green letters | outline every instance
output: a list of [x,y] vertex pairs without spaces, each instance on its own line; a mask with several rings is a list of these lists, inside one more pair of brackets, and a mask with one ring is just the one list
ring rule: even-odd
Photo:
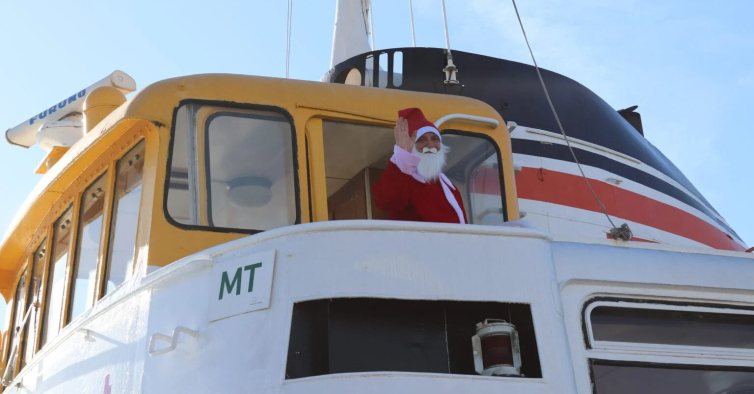
[[[219,296],[219,300],[222,300],[223,298],[224,289],[230,294],[235,286],[236,290],[236,295],[240,295],[242,276],[242,268],[239,267],[236,271],[232,283],[229,279],[227,271],[222,273],[222,277]],[[253,270],[252,272],[252,278],[253,276]]]
[[249,279],[248,292],[252,292],[253,290],[254,278],[255,271],[256,269],[261,267],[263,263],[256,263],[256,264],[245,266],[244,269],[245,270],[249,271]]

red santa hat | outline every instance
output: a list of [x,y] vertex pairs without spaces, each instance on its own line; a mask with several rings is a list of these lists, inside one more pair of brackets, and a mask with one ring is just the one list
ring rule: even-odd
[[410,136],[415,134],[415,139],[417,140],[424,134],[430,132],[435,134],[442,140],[441,134],[432,122],[428,121],[422,112],[419,108],[407,108],[398,112],[399,117],[406,119],[408,122],[409,132]]

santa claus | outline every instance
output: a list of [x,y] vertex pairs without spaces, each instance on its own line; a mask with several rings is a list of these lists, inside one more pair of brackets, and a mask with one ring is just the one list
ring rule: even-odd
[[380,180],[373,185],[372,190],[376,205],[380,209],[389,212],[391,219],[397,220],[467,224],[463,202],[459,191],[442,172],[449,148],[442,144],[442,137],[438,129],[428,121],[419,108],[409,108],[400,111],[394,132],[395,140],[394,152]]

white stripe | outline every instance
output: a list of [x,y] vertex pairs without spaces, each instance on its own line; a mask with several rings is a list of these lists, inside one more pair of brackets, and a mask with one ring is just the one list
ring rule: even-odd
[[[621,181],[619,185],[610,184],[613,186],[630,191],[681,210],[698,218],[713,226],[723,233],[731,235],[737,243],[745,247],[737,238],[708,215],[694,207],[656,190],[639,183],[624,178],[599,168],[583,165],[582,166],[588,178],[607,183],[606,180],[610,178],[619,180]],[[530,155],[514,154],[514,160],[515,164],[523,167],[528,167],[534,169],[544,168],[544,169],[582,177],[575,163]]]
[[[665,174],[642,162],[634,158],[598,145],[586,142],[582,143],[578,140],[569,139],[573,146],[583,150],[588,151],[640,170],[646,173],[664,181],[685,193],[705,207],[709,210],[711,215],[727,224],[727,222],[706,203],[682,185]],[[538,141],[545,143],[566,146],[566,142],[562,138],[551,137],[550,134],[556,134],[548,131],[532,128],[519,125],[511,134],[511,137],[515,139]]]
[[[613,243],[606,235],[610,229],[604,223],[604,217],[601,213],[555,204],[535,200],[519,199],[519,207],[528,214],[523,219],[538,228],[551,233],[556,241],[582,241],[586,240]],[[628,223],[635,237],[670,245],[709,249],[709,246],[673,233],[615,216],[617,221]]]
[[460,207],[457,201],[450,188],[455,190],[455,186],[451,182],[445,175],[441,173],[440,176],[440,183],[446,198],[455,211],[459,219],[459,224],[466,224],[463,212]]
[[417,130],[416,139],[417,140],[423,135],[427,133],[427,132],[431,132],[437,135],[440,139],[442,142],[442,138],[439,132],[435,127],[431,126],[424,126]]

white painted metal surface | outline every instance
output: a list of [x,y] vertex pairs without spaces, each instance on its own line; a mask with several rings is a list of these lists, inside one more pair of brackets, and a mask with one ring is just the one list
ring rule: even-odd
[[[597,354],[602,358],[726,365],[754,365],[754,360],[708,355],[694,359],[676,354],[629,352],[586,348],[582,322],[583,304],[594,297],[610,295],[640,299],[701,300],[705,302],[754,306],[754,285],[749,274],[754,255],[733,252],[683,253],[663,249],[553,242],[548,234],[528,228],[375,221],[338,221],[285,227],[240,239],[189,257],[147,275],[143,272],[111,293],[69,325],[22,371],[6,393],[46,392],[180,393],[290,393],[329,392],[334,393],[441,392],[591,393],[591,383],[587,359]],[[368,297],[425,300],[497,301],[530,304],[543,379],[385,372],[338,374],[286,380],[285,373],[293,304],[302,301],[340,297]],[[221,285],[212,273],[218,267],[266,261],[257,254],[274,252],[275,267],[271,282],[269,308],[253,310],[211,321]],[[242,282],[242,291],[250,284]]]
[[345,60],[357,55],[368,52],[372,50],[369,39],[369,23],[366,8],[368,0],[338,0],[336,8],[336,12],[331,57],[331,68]]
[[36,134],[43,122],[51,122],[60,120],[71,114],[82,112],[84,100],[87,94],[98,87],[106,86],[115,87],[125,94],[132,92],[136,90],[136,84],[133,78],[124,72],[117,70],[93,84],[67,97],[47,108],[43,109],[40,113],[35,115],[28,120],[6,131],[6,138],[10,143],[26,147],[30,147],[36,143]]

